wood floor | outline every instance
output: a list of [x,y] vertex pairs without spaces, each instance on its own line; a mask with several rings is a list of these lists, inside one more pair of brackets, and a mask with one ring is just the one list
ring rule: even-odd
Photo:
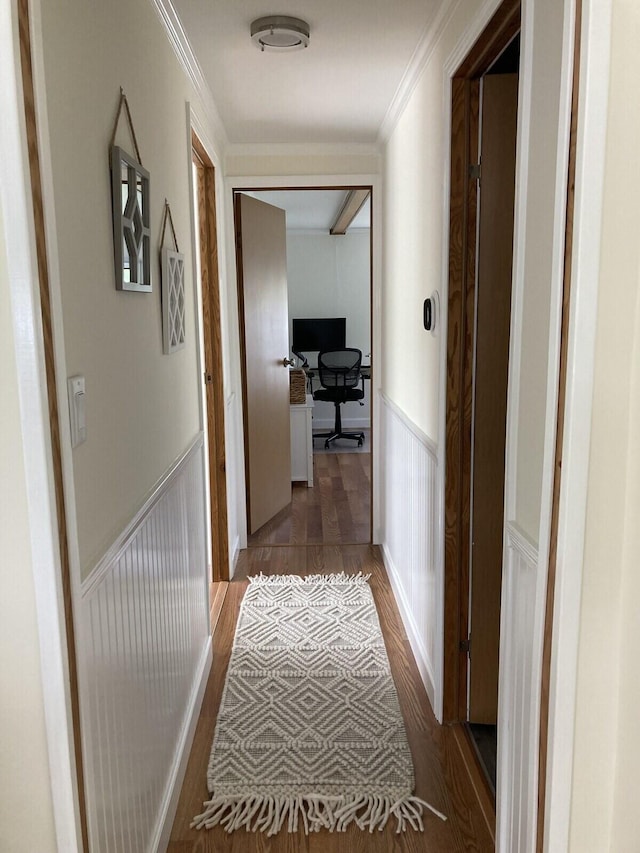
[[[213,640],[214,661],[203,703],[168,849],[169,853],[320,853],[454,853],[458,851],[493,851],[494,843],[457,743],[457,729],[439,726],[435,721],[412,655],[378,549],[370,545],[312,545],[297,547],[254,547],[242,552],[234,579],[229,585]],[[191,818],[200,811],[202,802],[207,798],[206,769],[239,609],[248,574],[336,572],[340,571],[372,573],[371,585],[378,610],[414,760],[417,795],[431,803],[449,817],[446,823],[427,813],[424,833],[409,831],[397,836],[392,821],[384,831],[370,834],[353,827],[341,835],[324,831],[305,837],[301,829],[296,835],[282,832],[270,839],[258,833],[239,832],[229,835],[220,828],[200,831],[189,829]]]
[[347,453],[332,451],[314,454],[314,486],[309,489],[305,483],[293,483],[292,503],[248,538],[249,548],[260,545],[353,544],[362,544],[371,542],[371,453]]

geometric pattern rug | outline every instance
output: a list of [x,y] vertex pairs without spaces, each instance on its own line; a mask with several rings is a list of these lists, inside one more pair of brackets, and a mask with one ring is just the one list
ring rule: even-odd
[[425,807],[444,820],[444,815],[414,795],[413,764],[377,614],[367,575],[252,576],[242,603],[212,747],[207,777],[210,798],[191,826],[210,828],[219,824],[229,832],[242,828],[273,835],[285,827],[288,832],[328,830],[342,832],[351,824],[371,831],[384,828],[389,819],[395,819],[397,831],[423,828],[422,814]]

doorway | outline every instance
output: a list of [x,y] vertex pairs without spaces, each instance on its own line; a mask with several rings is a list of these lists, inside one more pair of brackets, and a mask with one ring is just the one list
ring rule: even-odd
[[[248,330],[256,300],[246,299],[243,267],[247,236],[242,226],[242,210],[237,197],[248,197],[286,212],[287,303],[285,307],[288,340],[283,352],[272,352],[273,360],[292,362],[291,382],[302,381],[302,398],[287,402],[291,441],[291,501],[257,528],[249,524],[248,546],[366,544],[372,541],[372,431],[371,427],[372,273],[371,187],[329,187],[271,188],[267,187],[234,189],[236,225],[240,336],[242,345],[243,390],[245,417],[245,470],[249,481],[252,475],[247,455],[252,440],[247,434],[247,412],[255,414],[256,396],[250,389],[249,341],[257,335]],[[308,323],[333,328],[342,323],[345,344],[362,350],[362,376],[357,386],[363,390],[363,400],[340,405],[345,432],[365,430],[364,446],[346,438],[332,442],[327,449],[319,433],[333,430],[335,415],[333,404],[312,399],[320,384],[317,366],[318,351],[295,352],[295,330]],[[251,486],[248,482],[248,516],[250,520]],[[308,439],[303,435],[307,418],[310,426]]]
[[462,723],[495,801],[499,643],[506,427],[506,415],[513,238],[520,12],[520,2],[507,2],[502,5],[452,79],[451,182],[449,300],[447,350],[445,562],[445,637],[444,720]]

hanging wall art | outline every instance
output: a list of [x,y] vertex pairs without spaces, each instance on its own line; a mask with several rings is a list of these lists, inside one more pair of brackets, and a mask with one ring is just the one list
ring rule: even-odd
[[[165,206],[162,231],[161,246],[162,291],[163,345],[164,354],[170,354],[185,346],[185,297],[184,274],[184,255],[180,252],[169,204],[165,199]],[[175,250],[163,247],[167,220],[170,224],[175,246]]]
[[[132,120],[125,92],[120,89],[120,100],[110,146],[110,156],[115,272],[117,290],[151,292],[150,205],[150,174],[142,165]],[[123,105],[133,141],[137,160],[114,143],[119,120]]]

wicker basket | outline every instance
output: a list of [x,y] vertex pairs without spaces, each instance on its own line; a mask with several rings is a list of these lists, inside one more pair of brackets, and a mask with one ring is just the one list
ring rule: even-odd
[[290,383],[290,404],[300,404],[306,402],[306,375],[303,369],[293,369],[289,371]]

